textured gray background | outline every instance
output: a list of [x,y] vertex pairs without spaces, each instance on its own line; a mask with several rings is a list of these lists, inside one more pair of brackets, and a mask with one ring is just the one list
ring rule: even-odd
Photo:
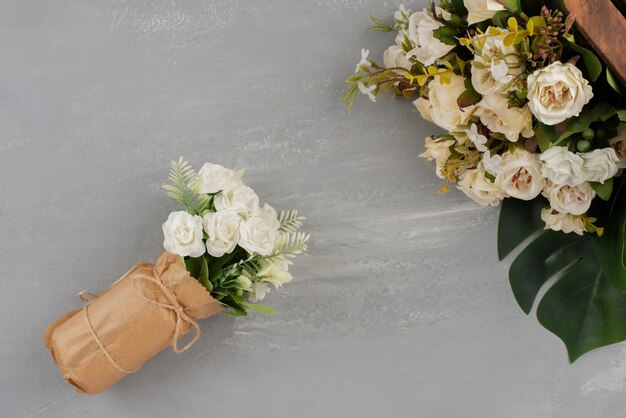
[[[626,345],[597,350],[569,366],[562,343],[516,306],[506,281],[507,262],[499,263],[495,255],[497,209],[480,209],[457,192],[441,196],[432,166],[419,158],[423,136],[434,131],[408,103],[383,97],[376,106],[361,98],[350,117],[337,101],[346,76],[352,72],[361,47],[368,47],[377,58],[394,35],[364,32],[368,14],[389,15],[397,4],[372,0],[68,1],[2,1],[0,17],[0,227],[2,263],[0,269],[0,415],[11,417],[184,417],[622,417],[626,412]],[[74,296],[82,289],[101,291],[137,261],[153,261],[161,250],[161,223],[175,206],[161,190],[170,160],[182,154],[196,166],[207,160],[247,170],[247,180],[264,200],[280,208],[299,208],[308,218],[307,229],[314,236],[309,254],[294,267],[297,280],[266,299],[280,310],[275,316],[214,317],[202,324],[202,340],[179,356],[168,350],[107,392],[96,397],[80,396],[64,384],[41,342],[48,323],[78,303]]]

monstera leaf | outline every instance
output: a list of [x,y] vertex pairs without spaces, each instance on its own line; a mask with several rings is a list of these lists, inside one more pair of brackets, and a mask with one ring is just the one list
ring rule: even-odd
[[596,348],[626,340],[626,271],[625,244],[626,222],[626,180],[615,181],[615,189],[609,202],[597,202],[590,212],[598,219],[597,224],[604,227],[605,233],[601,238],[593,234],[578,235],[544,230],[540,214],[544,201],[540,198],[527,202],[506,198],[501,209],[498,232],[498,249],[500,261],[524,242],[524,247],[512,263],[509,273],[510,283],[516,300],[525,313],[529,313],[541,288],[549,285],[537,305],[537,318],[543,326],[563,340],[567,348],[571,363],[583,354]]

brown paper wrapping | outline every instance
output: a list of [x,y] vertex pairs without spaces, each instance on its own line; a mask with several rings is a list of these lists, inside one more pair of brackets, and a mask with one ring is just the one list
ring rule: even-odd
[[[126,376],[140,368],[143,363],[171,344],[175,352],[182,352],[190,346],[200,334],[195,320],[207,318],[223,310],[223,306],[213,298],[199,282],[191,277],[178,256],[164,252],[154,265],[138,264],[101,294],[81,308],[69,312],[51,324],[45,333],[45,346],[50,349],[53,361],[58,365],[65,380],[76,388],[78,392],[94,395],[105,390]],[[188,345],[182,348],[177,347],[177,339],[192,330],[197,332]]]

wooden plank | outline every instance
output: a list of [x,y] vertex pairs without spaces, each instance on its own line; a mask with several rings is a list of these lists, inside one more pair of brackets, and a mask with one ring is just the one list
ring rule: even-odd
[[[626,84],[626,20],[611,0],[564,0],[568,10],[576,16],[575,24],[577,28],[593,47],[625,86]],[[623,4],[626,0],[618,0]]]

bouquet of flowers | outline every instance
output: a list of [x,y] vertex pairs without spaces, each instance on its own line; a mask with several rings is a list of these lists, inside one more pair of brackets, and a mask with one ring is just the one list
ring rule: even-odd
[[590,349],[626,339],[626,240],[626,189],[620,176],[626,162],[626,112],[622,86],[612,71],[574,27],[575,18],[560,1],[492,0],[445,0],[414,12],[401,5],[390,24],[372,16],[373,30],[396,33],[394,43],[384,51],[382,66],[369,58],[369,50],[361,50],[361,59],[342,99],[350,106],[360,92],[375,101],[382,89],[411,100],[423,118],[442,128],[446,133],[426,137],[423,157],[436,163],[436,175],[443,180],[443,193],[453,184],[481,206],[495,206],[503,202],[499,226],[498,249],[501,260],[523,242],[527,243],[511,266],[510,282],[517,301],[526,313],[530,311],[540,290],[552,276],[559,277],[538,304],[537,315],[541,323],[565,342],[571,362]]
[[[197,321],[222,311],[234,315],[246,315],[247,310],[273,314],[274,308],[258,304],[270,290],[270,285],[277,288],[293,279],[288,270],[293,258],[306,250],[309,235],[298,231],[304,219],[294,210],[278,214],[270,205],[261,205],[255,192],[242,181],[243,171],[236,172],[215,164],[206,163],[197,173],[182,159],[171,162],[170,183],[164,187],[169,195],[183,206],[184,210],[172,212],[163,226],[165,251],[154,265],[138,264],[99,296],[89,292],[81,292],[80,296],[87,304],[83,307],[69,312],[49,326],[46,332],[45,344],[66,380],[81,393],[96,394],[111,386],[169,345],[178,353],[187,350],[201,334]],[[191,331],[196,333],[182,349],[178,344],[179,338]]]

